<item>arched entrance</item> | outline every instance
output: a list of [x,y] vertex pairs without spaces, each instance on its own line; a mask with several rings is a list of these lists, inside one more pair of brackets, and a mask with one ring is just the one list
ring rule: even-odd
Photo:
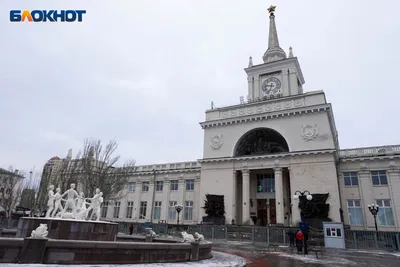
[[249,131],[240,138],[236,145],[234,152],[234,157],[238,157],[254,155],[260,155],[289,152],[289,147],[285,139],[281,134],[274,130],[269,128],[257,128]]

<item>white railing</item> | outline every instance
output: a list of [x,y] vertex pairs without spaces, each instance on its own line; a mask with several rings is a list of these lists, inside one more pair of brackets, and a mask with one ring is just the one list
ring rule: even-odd
[[339,153],[339,157],[343,158],[352,157],[357,157],[374,156],[387,155],[400,154],[400,145],[394,145],[390,146],[369,147],[362,148],[348,149],[340,150]]

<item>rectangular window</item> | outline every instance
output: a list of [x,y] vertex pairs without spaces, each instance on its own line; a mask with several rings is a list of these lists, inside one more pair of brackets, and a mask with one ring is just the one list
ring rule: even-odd
[[133,212],[134,202],[132,201],[128,201],[127,204],[126,218],[127,218],[131,219],[133,216]]
[[130,183],[129,186],[129,192],[135,192],[135,183]]
[[148,192],[149,190],[149,182],[142,182],[142,192]]
[[177,201],[170,201],[169,203],[168,216],[168,220],[174,220],[172,221],[176,220],[176,214],[175,205],[177,205]]
[[339,237],[343,236],[341,234],[341,229],[339,228],[326,228],[326,235],[329,237]]
[[158,192],[162,192],[163,190],[163,181],[156,181],[156,191]]
[[120,204],[122,203],[118,201],[116,203],[115,201],[114,210],[113,218],[119,218],[120,208]]
[[147,207],[147,201],[142,201],[140,204],[140,214],[139,219],[146,219]]
[[373,185],[386,185],[388,184],[386,171],[371,171],[371,174]]
[[155,201],[154,203],[154,207],[153,216],[154,220],[160,220],[161,214],[161,208],[162,202],[158,201]]
[[193,201],[187,201],[185,202],[184,213],[184,220],[189,220],[189,221],[193,219]]
[[101,213],[101,217],[104,218],[108,217],[107,216],[108,208],[108,201],[106,201],[102,203]]
[[275,180],[274,173],[266,173],[262,174],[257,174],[257,192],[260,193],[271,193],[275,192]]
[[178,181],[176,180],[174,180],[170,182],[170,190],[173,191],[178,191]]
[[359,226],[364,224],[363,219],[363,212],[361,206],[360,200],[348,200],[348,208],[350,225],[354,225],[354,226],[358,225]]
[[186,190],[189,191],[193,191],[194,189],[194,180],[186,180]]
[[378,225],[383,226],[394,226],[394,220],[393,213],[390,200],[386,199],[384,200],[376,200],[376,203],[379,207],[378,216],[377,214],[378,220]]
[[344,185],[347,186],[358,186],[358,177],[357,172],[345,172],[343,173],[344,179]]

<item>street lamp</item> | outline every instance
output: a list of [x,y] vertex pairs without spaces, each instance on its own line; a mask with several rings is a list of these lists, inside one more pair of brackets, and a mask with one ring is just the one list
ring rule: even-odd
[[377,220],[376,217],[379,211],[379,206],[375,204],[370,204],[372,205],[368,205],[368,208],[371,213],[372,214],[374,218],[375,228],[376,232],[378,232]]
[[[303,251],[304,255],[306,255],[308,254],[308,223],[304,221],[303,215],[301,215],[301,221],[302,221],[299,225],[300,228],[304,228],[302,227],[307,226],[306,228],[307,230],[303,231],[303,245],[304,249]],[[298,190],[294,193],[293,199],[295,200],[299,200],[299,198],[305,196],[308,201],[311,201],[313,198],[311,194],[308,190],[305,190],[302,192]]]
[[177,220],[178,230],[179,228],[179,217],[181,210],[182,212],[183,206],[181,204],[177,204],[176,206],[175,204],[175,209],[177,213]]
[[296,200],[298,200],[300,196],[306,196],[306,199],[310,201],[312,200],[312,196],[310,192],[307,190],[306,190],[302,192],[298,190],[294,193],[293,199]]

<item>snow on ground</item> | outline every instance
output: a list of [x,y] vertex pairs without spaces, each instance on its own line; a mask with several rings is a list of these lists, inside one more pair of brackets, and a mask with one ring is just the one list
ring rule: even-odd
[[299,261],[301,261],[309,263],[318,263],[322,265],[329,264],[337,264],[337,266],[343,265],[348,266],[353,265],[357,265],[357,263],[356,262],[341,258],[330,258],[325,256],[321,256],[318,260],[315,255],[311,254],[307,255],[297,254],[290,254],[282,252],[277,252],[273,254],[276,254],[282,257],[289,258]]
[[[128,264],[124,265],[120,264],[116,265],[71,265],[33,264],[24,264],[24,266],[33,267],[57,267],[61,266],[72,267],[116,267],[120,266],[129,267],[243,267],[246,262],[244,258],[238,256],[232,255],[225,253],[213,251],[213,258],[196,262],[169,263],[163,263],[141,264]],[[1,264],[1,267],[20,267],[20,264]]]
[[349,251],[354,251],[362,253],[374,254],[381,255],[391,255],[396,257],[400,257],[400,252],[393,252],[379,251],[375,251],[369,250],[371,251],[365,250],[351,250]]

